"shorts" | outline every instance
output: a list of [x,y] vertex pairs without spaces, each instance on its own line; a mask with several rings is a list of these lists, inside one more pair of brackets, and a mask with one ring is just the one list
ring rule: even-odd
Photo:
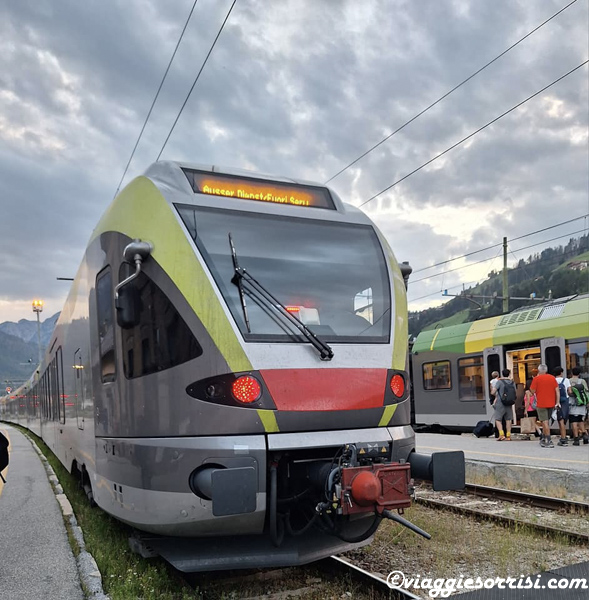
[[579,423],[583,422],[584,418],[584,415],[571,414],[569,417],[569,422],[572,423]]
[[537,407],[538,420],[542,422],[550,420],[554,407],[546,408]]
[[501,421],[504,417],[506,420],[513,421],[513,415],[512,406],[506,406],[500,401],[502,400],[497,400],[495,406],[495,410],[493,416],[493,421]]
[[537,410],[528,410],[526,414],[527,417],[536,417],[537,419],[538,415]]
[[561,405],[557,410],[557,419],[558,421],[562,420],[566,423],[567,420],[569,420],[569,402],[567,401],[563,403],[561,403]]

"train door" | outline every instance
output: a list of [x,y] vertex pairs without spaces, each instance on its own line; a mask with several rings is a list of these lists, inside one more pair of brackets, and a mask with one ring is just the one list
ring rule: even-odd
[[487,417],[491,419],[494,411],[490,401],[490,382],[493,377],[491,374],[495,371],[500,372],[505,368],[503,346],[497,346],[483,349],[484,373],[485,378],[484,393]]
[[565,342],[564,338],[558,337],[553,338],[548,338],[540,340],[542,362],[547,365],[549,373],[552,373],[556,366],[561,366],[566,372],[566,359]]
[[83,414],[84,406],[83,407],[84,399],[84,370],[82,362],[81,350],[79,347],[74,354],[74,362],[75,376],[74,380],[75,386],[75,402],[77,426],[80,430],[84,430],[84,412]]

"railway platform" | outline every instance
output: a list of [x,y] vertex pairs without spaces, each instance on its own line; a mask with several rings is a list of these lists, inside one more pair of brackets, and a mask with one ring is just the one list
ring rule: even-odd
[[558,437],[554,437],[555,448],[541,448],[536,439],[527,440],[520,436],[515,436],[511,442],[498,442],[494,437],[486,438],[476,438],[473,434],[452,435],[448,434],[416,433],[416,450],[427,455],[437,451],[462,450],[465,454],[467,482],[476,481],[480,483],[486,478],[493,478],[500,484],[513,488],[513,482],[532,490],[537,489],[550,494],[584,500],[589,500],[589,445],[573,446],[569,441],[569,446],[557,446]]
[[0,598],[15,600],[29,600],[35,598],[67,600],[84,600],[77,564],[68,540],[62,513],[40,458],[29,440],[16,429],[0,422],[0,429],[9,439],[10,464],[3,473],[7,481],[4,485],[0,479]]

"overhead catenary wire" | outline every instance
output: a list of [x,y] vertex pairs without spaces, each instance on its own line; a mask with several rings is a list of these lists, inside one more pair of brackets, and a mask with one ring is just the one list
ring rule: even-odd
[[589,60],[586,60],[552,82],[501,114],[459,141],[410,172],[365,201],[357,206],[362,207],[411,176],[463,143],[524,104],[581,68],[589,63]]
[[[431,279],[445,275],[449,273],[461,270],[496,259],[496,257],[492,257],[490,258],[484,259],[459,267],[424,277],[414,280],[409,280],[413,284],[426,280]],[[583,229],[546,240],[521,248],[516,249],[513,251],[518,252],[532,248],[539,245],[542,245],[546,243],[585,232],[585,229]]]
[[[414,298],[408,298],[408,303],[412,303],[422,299],[437,295],[444,291],[444,289],[449,290],[467,286],[471,286],[475,284],[480,285],[486,282],[480,282],[480,279],[475,281],[465,282],[444,288],[443,286],[433,292]],[[541,264],[553,260],[552,257],[535,261],[535,265]],[[517,266],[509,269],[509,273],[513,273],[519,270],[521,266]],[[573,256],[576,254],[570,252],[562,255],[562,257]],[[487,260],[496,260],[501,254],[500,252],[498,255]],[[525,268],[531,265],[526,265],[523,269],[524,273],[528,273]],[[513,256],[517,259],[512,251],[510,251]],[[528,280],[532,278],[528,274]],[[409,283],[412,283],[410,279]]]
[[[471,256],[475,254],[502,246],[502,243],[498,243],[487,247],[464,254],[456,257],[439,262],[429,266],[414,270],[413,274],[450,263],[450,262]],[[528,233],[508,240],[508,243],[529,237],[536,234],[582,219],[589,217],[589,213],[571,219],[540,229]]]
[[233,1],[217,34],[210,48],[192,85],[181,107],[156,159],[158,161],[165,148],[186,105],[196,85],[220,36],[224,28],[235,5],[237,0],[233,0]]
[[114,195],[116,197],[119,191],[129,167],[136,151],[159,95],[175,57],[188,25],[193,13],[198,0],[194,0],[194,2],[187,18],[174,50],[168,64],[146,117],[131,154],[126,165],[122,176]]
[[484,70],[522,42],[577,1],[573,0],[565,6],[521,38],[469,76],[446,93],[410,119],[376,144],[362,154],[331,177],[324,183],[326,184],[333,180],[370,153],[388,140],[422,115],[424,114]]

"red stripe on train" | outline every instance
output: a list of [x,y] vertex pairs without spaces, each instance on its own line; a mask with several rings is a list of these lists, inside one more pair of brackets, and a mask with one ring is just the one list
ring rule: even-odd
[[353,410],[383,407],[387,375],[387,369],[285,369],[283,370],[260,370],[261,374],[278,410],[293,411],[314,411]]

